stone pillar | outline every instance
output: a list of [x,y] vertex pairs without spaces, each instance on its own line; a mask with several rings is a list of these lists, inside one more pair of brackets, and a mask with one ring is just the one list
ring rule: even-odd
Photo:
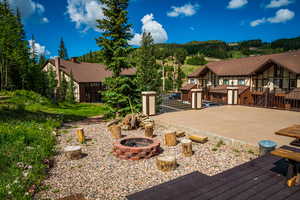
[[239,91],[238,87],[227,87],[227,104],[230,105],[237,105],[238,103],[238,89]]
[[156,114],[156,92],[152,91],[147,91],[149,92],[142,92],[142,110],[144,115],[146,115],[151,116]]
[[191,90],[192,96],[192,109],[201,109],[202,107],[203,93],[203,89],[193,89]]

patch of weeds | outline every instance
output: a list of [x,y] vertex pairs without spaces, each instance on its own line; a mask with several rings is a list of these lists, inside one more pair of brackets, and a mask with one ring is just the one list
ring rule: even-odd
[[233,149],[233,152],[238,153],[239,153],[241,152],[237,149]]
[[43,185],[39,187],[39,191],[49,191],[51,188],[51,186],[49,185]]
[[55,189],[51,191],[54,193],[57,193],[61,191],[59,189]]
[[211,149],[213,150],[211,151],[217,151],[219,149],[215,147]]
[[80,168],[83,166],[81,165],[76,166],[79,168]]
[[72,137],[68,137],[66,141],[68,143],[70,143],[72,141]]
[[250,149],[247,151],[249,154],[255,155],[254,151]]
[[224,140],[219,140],[219,141],[216,145],[217,148],[219,148],[223,145],[224,145],[226,144],[222,141]]

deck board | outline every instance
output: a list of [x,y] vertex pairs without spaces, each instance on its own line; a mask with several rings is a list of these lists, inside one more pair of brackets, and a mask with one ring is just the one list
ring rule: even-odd
[[[289,188],[286,185],[286,181],[285,177],[287,169],[287,163],[281,158],[271,155],[267,155],[225,171],[219,174],[210,177],[197,172],[170,181],[136,193],[128,196],[128,200],[152,200],[156,199],[165,200],[234,200],[260,200],[264,199],[277,200],[289,199],[287,200],[300,200],[300,186]],[[283,148],[300,152],[300,149],[284,146]]]

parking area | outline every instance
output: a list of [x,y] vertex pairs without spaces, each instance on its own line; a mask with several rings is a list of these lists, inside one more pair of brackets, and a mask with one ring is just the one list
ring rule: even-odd
[[155,116],[154,119],[160,123],[161,123],[183,129],[190,130],[194,130],[196,133],[214,136],[218,136],[244,142],[250,144],[257,145],[258,141],[267,139],[268,140],[272,140],[276,142],[280,145],[287,145],[293,140],[290,138],[275,135],[274,132],[280,129],[296,124],[300,124],[300,112],[283,111],[279,110],[260,108],[241,106],[217,106],[215,107],[211,107],[200,110],[189,110],[165,113]]

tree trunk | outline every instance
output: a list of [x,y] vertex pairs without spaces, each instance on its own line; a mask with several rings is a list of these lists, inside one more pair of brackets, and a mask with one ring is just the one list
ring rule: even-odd
[[109,127],[109,129],[111,133],[113,138],[116,139],[120,139],[122,137],[121,132],[121,127],[118,125],[113,125]]
[[166,172],[168,171],[175,170],[177,166],[176,158],[173,156],[159,156],[158,158],[157,156],[156,162],[157,168],[162,171]]
[[176,137],[181,138],[179,137],[184,137],[185,136],[185,132],[183,131],[178,131],[180,132],[176,132]]
[[84,143],[85,141],[85,137],[83,128],[78,128],[76,133],[77,135],[77,141],[80,143]]
[[153,129],[153,124],[149,123],[145,125],[145,137],[151,137],[152,138],[153,137],[154,127]]
[[182,153],[185,157],[189,157],[192,156],[193,153],[192,148],[192,141],[189,139],[183,139],[181,140],[182,148]]
[[64,148],[65,156],[70,160],[76,160],[81,158],[82,156],[81,151],[81,147],[79,146],[68,146]]
[[165,145],[170,146],[176,146],[177,143],[176,132],[170,132],[172,133],[167,133],[164,135],[165,141]]

